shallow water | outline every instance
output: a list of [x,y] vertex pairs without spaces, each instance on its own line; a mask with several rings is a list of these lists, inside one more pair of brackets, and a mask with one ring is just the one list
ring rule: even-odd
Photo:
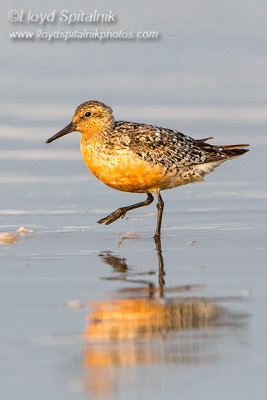
[[[266,367],[266,323],[265,318],[266,300],[266,185],[262,178],[262,171],[266,170],[265,144],[256,144],[246,156],[225,164],[208,177],[204,183],[164,192],[165,208],[162,247],[164,270],[159,273],[157,252],[152,238],[155,227],[155,206],[129,213],[128,217],[110,226],[98,226],[96,221],[117,206],[133,202],[143,196],[113,192],[91,177],[78,158],[78,137],[57,144],[58,148],[44,148],[39,159],[32,159],[26,147],[30,145],[33,155],[40,145],[38,140],[26,141],[18,136],[15,143],[25,157],[15,160],[6,158],[2,161],[0,179],[3,188],[0,215],[1,231],[14,233],[21,226],[35,231],[19,235],[17,243],[1,245],[1,346],[2,393],[6,396],[27,398],[35,394],[41,399],[51,395],[62,398],[124,398],[126,394],[130,398],[175,397],[178,390],[183,398],[191,398],[197,393],[200,398],[232,398],[241,397],[249,399],[253,394],[260,398],[266,391],[265,381]],[[6,149],[12,148],[14,139],[3,137]],[[74,159],[67,159],[70,151]],[[58,161],[53,154],[60,154]],[[244,142],[250,138],[244,134]]]
[[[248,5],[240,7],[238,1],[231,2],[231,17],[226,5],[209,6],[210,13],[204,12],[207,1],[198,2],[196,9],[189,4],[154,7],[150,2],[151,14],[145,16],[140,5],[129,14],[122,1],[114,3],[120,15],[119,26],[159,28],[162,38],[155,43],[90,43],[30,43],[11,43],[5,36],[3,85],[7,96],[1,100],[0,155],[0,234],[8,232],[18,237],[11,240],[0,239],[1,328],[0,335],[1,398],[125,399],[152,398],[210,399],[265,398],[267,393],[266,260],[266,169],[266,83],[267,59],[263,49],[266,6],[263,2],[251,14]],[[153,238],[156,221],[156,204],[131,212],[125,218],[109,226],[100,226],[95,222],[117,207],[142,200],[144,196],[117,192],[105,186],[89,174],[81,159],[79,148],[79,134],[70,135],[50,145],[45,144],[45,140],[69,122],[76,106],[89,98],[103,100],[113,106],[117,119],[143,121],[180,130],[197,138],[215,136],[214,143],[251,143],[251,151],[242,157],[224,164],[201,183],[163,192],[165,206],[161,248],[157,250]],[[15,232],[22,226],[33,231],[22,234]],[[79,8],[89,8],[85,3],[79,2]]]

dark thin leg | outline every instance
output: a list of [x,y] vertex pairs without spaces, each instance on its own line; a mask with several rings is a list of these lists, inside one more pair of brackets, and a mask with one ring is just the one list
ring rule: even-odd
[[156,247],[158,259],[159,273],[159,294],[160,298],[163,298],[164,296],[164,290],[165,282],[164,278],[165,274],[164,268],[164,264],[161,245],[161,240],[160,236],[155,236],[154,240],[155,240]]
[[133,209],[141,207],[146,206],[152,203],[154,199],[152,194],[151,193],[147,193],[147,198],[145,201],[128,206],[119,208],[115,211],[109,215],[98,221],[96,221],[100,224],[104,223],[107,225],[108,225],[114,222],[118,219],[120,218],[124,218],[125,214],[129,211]]
[[158,198],[157,209],[158,209],[157,224],[156,232],[154,236],[155,239],[160,238],[161,232],[162,214],[163,216],[164,203],[160,194],[160,191],[158,191],[157,194]]

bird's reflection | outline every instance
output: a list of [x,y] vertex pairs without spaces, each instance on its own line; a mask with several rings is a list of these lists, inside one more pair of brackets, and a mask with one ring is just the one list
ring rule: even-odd
[[135,273],[134,268],[129,267],[125,258],[120,258],[109,252],[100,252],[99,257],[115,271],[115,276],[106,279],[116,279],[127,283],[131,282],[135,287],[128,288],[124,287],[116,291],[113,299],[95,302],[90,306],[94,307],[88,317],[88,324],[85,331],[85,336],[87,343],[85,350],[85,362],[91,377],[94,383],[90,382],[98,392],[98,378],[102,382],[105,368],[95,369],[96,366],[101,367],[120,365],[132,365],[173,362],[178,363],[193,363],[208,362],[219,357],[211,343],[221,337],[221,327],[228,327],[228,331],[242,328],[246,322],[246,316],[241,314],[234,314],[224,307],[217,305],[221,301],[233,301],[233,298],[208,298],[197,296],[197,292],[203,288],[198,285],[193,285],[166,287],[164,279],[165,272],[160,240],[156,242],[156,247],[158,262],[158,281],[156,285],[153,281],[154,276],[150,271],[141,274]]

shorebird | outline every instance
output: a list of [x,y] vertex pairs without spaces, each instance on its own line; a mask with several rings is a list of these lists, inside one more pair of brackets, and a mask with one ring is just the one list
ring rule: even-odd
[[64,128],[45,142],[49,143],[71,132],[82,132],[80,148],[85,163],[89,170],[101,181],[112,188],[122,191],[136,193],[146,193],[148,197],[144,201],[128,206],[119,208],[107,216],[99,220],[98,223],[108,225],[125,216],[128,211],[151,204],[154,199],[153,194],[157,195],[158,201],[157,206],[158,212],[155,239],[160,238],[161,226],[164,204],[160,191],[191,183],[203,181],[205,175],[211,172],[222,163],[233,158],[240,156],[248,151],[247,144],[237,145],[212,145],[205,142],[214,138],[194,139],[179,132],[147,124],[122,121],[115,121],[112,109],[108,106],[98,101],[87,101],[78,106],[71,122]]

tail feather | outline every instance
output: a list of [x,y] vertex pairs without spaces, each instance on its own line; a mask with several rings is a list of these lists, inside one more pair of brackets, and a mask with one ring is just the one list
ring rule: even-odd
[[248,144],[240,144],[238,145],[229,145],[217,146],[223,154],[230,158],[235,157],[241,156],[243,154],[249,151],[249,149],[244,149],[244,147],[248,147],[250,145]]
[[249,144],[233,145],[211,145],[205,142],[212,138],[205,138],[203,139],[197,140],[197,144],[198,148],[202,150],[206,156],[206,160],[202,163],[198,163],[195,165],[193,167],[195,175],[197,181],[203,180],[205,175],[211,172],[218,166],[222,163],[226,161],[240,156],[249,151],[250,150],[243,147],[249,147]]
[[218,146],[218,145],[215,147],[219,147],[223,149],[234,149],[243,147],[247,147],[251,145],[248,144],[241,144],[237,145],[228,145]]
[[221,147],[222,151],[223,154],[231,158],[240,156],[249,151],[249,149],[240,148],[240,147],[244,147],[248,145],[242,145],[240,146],[223,146]]
[[215,139],[215,137],[206,137],[208,138],[198,139],[197,142],[205,143],[203,142],[205,142],[212,139]]
[[220,160],[232,158],[240,156],[245,153],[249,151],[248,149],[244,149],[244,147],[248,147],[250,145],[248,144],[226,145],[212,145],[208,143],[206,143],[209,139],[213,139],[215,137],[208,137],[202,139],[196,140],[197,144],[198,147],[207,154],[208,158],[208,162],[211,161],[220,161]]
[[249,151],[250,150],[243,148],[249,146],[248,144],[234,145],[211,145],[205,142],[209,139],[208,138],[207,139],[203,139],[199,141],[198,141],[197,145],[200,149],[206,153],[207,158],[206,162],[226,161],[228,159],[234,158],[240,156],[245,153]]

